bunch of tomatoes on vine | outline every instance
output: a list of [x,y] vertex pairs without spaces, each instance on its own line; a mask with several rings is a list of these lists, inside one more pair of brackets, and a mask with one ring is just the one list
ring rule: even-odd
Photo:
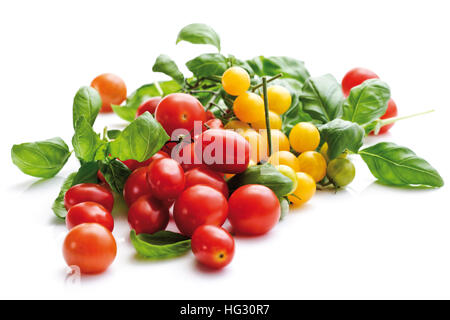
[[[398,120],[410,117],[397,117],[397,106],[390,97],[390,89],[376,74],[366,69],[358,68],[350,70],[339,85],[332,75],[312,78],[301,61],[286,57],[259,57],[245,61],[220,54],[220,37],[209,27],[202,24],[193,24],[181,29],[177,41],[214,45],[219,52],[201,55],[185,63],[193,75],[187,79],[179,70],[175,62],[165,55],[158,56],[152,70],[166,74],[171,80],[144,85],[127,97],[127,89],[123,80],[114,74],[102,74],[76,93],[73,108],[73,152],[61,138],[16,145],[12,148],[12,160],[24,173],[37,177],[48,178],[57,174],[74,151],[81,167],[66,179],[52,207],[55,214],[65,222],[69,231],[63,244],[63,253],[68,266],[78,266],[83,273],[101,273],[115,260],[117,250],[112,212],[115,201],[122,198],[126,203],[131,242],[139,254],[149,259],[165,259],[179,256],[191,250],[199,262],[211,268],[223,268],[232,261],[235,250],[234,235],[261,236],[270,231],[288,212],[290,207],[300,208],[313,197],[318,189],[340,189],[351,183],[355,176],[354,155],[360,155],[376,179],[387,185],[407,185],[413,187],[441,187],[443,180],[434,168],[407,148],[390,143],[381,143],[361,150],[364,137],[369,134],[384,134]],[[92,128],[98,114],[112,112],[130,123],[122,130],[105,128],[99,135]],[[172,219],[178,232],[166,230]]]

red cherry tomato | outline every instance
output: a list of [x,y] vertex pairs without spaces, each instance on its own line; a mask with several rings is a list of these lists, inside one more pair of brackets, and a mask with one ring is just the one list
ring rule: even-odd
[[137,234],[144,233],[151,234],[163,230],[167,227],[169,220],[169,212],[162,202],[157,199],[153,198],[149,195],[141,197],[132,204],[128,212],[128,221],[131,227],[135,230]]
[[106,178],[105,180],[104,176],[100,170],[98,170],[97,173],[97,177],[102,183],[106,183]]
[[223,228],[210,225],[202,225],[196,229],[192,237],[191,245],[193,253],[199,262],[211,268],[219,269],[224,267],[230,263],[233,258],[235,249],[235,245],[233,237]]
[[152,97],[141,104],[138,108],[136,114],[136,118],[138,117],[147,111],[151,114],[153,115],[159,102],[161,101],[161,97]]
[[198,157],[202,157],[202,162],[209,168],[215,171],[226,173],[240,173],[246,170],[248,166],[250,158],[250,146],[246,139],[234,131],[217,129],[210,129],[201,134],[195,142],[195,152]]
[[184,129],[190,132],[194,130],[194,121],[200,121],[200,128],[206,120],[206,116],[205,111],[201,103],[193,96],[183,93],[173,93],[163,98],[158,105],[156,109],[155,116],[156,120],[161,124],[169,136],[172,136],[173,131],[177,129]]
[[[398,111],[396,103],[395,104],[394,100],[390,99],[388,103],[388,106],[385,113],[380,119],[386,119],[395,117],[398,115]],[[381,127],[378,134],[383,134],[390,130],[390,128],[396,123],[391,123],[393,124],[384,125],[386,126]],[[372,135],[374,134],[373,130],[370,134]]]
[[226,182],[223,175],[205,168],[195,168],[186,172],[185,173],[185,188],[187,188],[196,185],[205,185],[213,188],[219,191],[223,194],[225,198],[228,198],[229,190]]
[[71,207],[68,211],[66,218],[66,225],[69,230],[78,225],[85,223],[97,223],[103,226],[112,232],[114,228],[114,220],[110,212],[101,205],[95,202],[86,201],[75,205]]
[[83,202],[90,201],[95,202],[101,204],[104,208],[110,212],[112,211],[114,203],[114,198],[112,192],[106,188],[97,184],[87,183],[83,183],[71,187],[66,193],[64,197],[64,204],[66,209],[68,210],[76,204]]
[[219,119],[211,119],[207,121],[206,121],[203,126],[203,131],[205,131],[209,129],[223,129],[224,126],[223,125],[222,121]]
[[227,201],[222,193],[210,187],[202,185],[195,185],[185,190],[175,202],[174,209],[174,220],[180,232],[188,236],[192,236],[193,232],[200,226],[205,224],[209,225],[222,226],[227,217],[228,207]]
[[214,114],[210,111],[208,111],[210,110],[206,111],[206,119],[207,121],[213,119],[215,119],[216,118]]
[[375,73],[370,70],[363,68],[355,68],[346,73],[342,81],[342,88],[343,92],[346,97],[349,95],[352,88],[359,85],[368,79],[379,78]]
[[135,202],[139,198],[144,195],[150,195],[151,193],[150,187],[148,183],[147,176],[147,168],[141,167],[132,172],[125,183],[123,191],[123,195],[124,199],[128,206],[131,206],[133,202]]
[[280,218],[281,210],[279,200],[272,190],[265,186],[261,185],[246,185],[237,189],[231,196],[229,200],[229,220],[235,232],[239,234],[250,235],[260,235],[266,233],[276,225]]
[[169,156],[166,152],[162,151],[158,151],[158,152],[148,159],[142,162],[139,162],[135,160],[131,159],[123,161],[119,160],[123,163],[132,171],[136,170],[137,168],[144,167],[148,166],[150,163],[156,160],[164,157],[169,158]]
[[119,159],[122,163],[126,165],[131,171],[133,171],[139,167],[140,167],[140,163],[136,160],[132,159],[124,160],[123,161]]
[[147,169],[147,177],[151,192],[153,196],[161,200],[174,199],[178,197],[184,189],[185,181],[184,172],[181,166],[175,160],[168,158],[162,158],[151,163]]
[[107,269],[115,259],[117,251],[117,246],[114,238],[111,232],[100,224],[94,223],[86,223],[79,225],[70,230],[65,239],[63,246],[63,255],[68,266],[78,266],[81,272],[87,274],[101,273]]
[[[181,148],[179,152],[174,152],[173,155],[174,160],[176,160],[182,167],[184,171],[188,171],[193,169],[196,168],[200,168],[205,167],[201,162],[196,155],[194,147],[194,143],[190,143],[188,144],[181,144],[176,147],[176,148]],[[176,151],[180,149],[178,149],[177,150],[173,150]]]

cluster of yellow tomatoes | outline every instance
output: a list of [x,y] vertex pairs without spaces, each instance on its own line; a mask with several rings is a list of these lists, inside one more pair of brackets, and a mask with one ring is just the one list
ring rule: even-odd
[[[311,199],[316,190],[316,183],[322,180],[327,174],[326,150],[320,152],[316,151],[320,143],[320,134],[318,130],[313,124],[305,122],[297,123],[292,129],[288,137],[281,131],[282,125],[281,115],[289,109],[292,99],[289,90],[279,85],[272,85],[267,88],[267,96],[269,111],[269,120],[273,153],[269,157],[268,146],[268,140],[266,127],[264,101],[263,96],[253,92],[249,92],[250,86],[250,78],[246,70],[240,67],[234,66],[225,71],[222,77],[222,84],[225,91],[230,95],[237,96],[233,105],[233,112],[237,119],[232,120],[226,124],[224,128],[235,130],[249,142],[251,149],[251,166],[261,161],[267,161],[276,167],[280,172],[293,180],[295,186],[288,198],[295,205],[300,205]],[[300,155],[295,155],[292,150]]]

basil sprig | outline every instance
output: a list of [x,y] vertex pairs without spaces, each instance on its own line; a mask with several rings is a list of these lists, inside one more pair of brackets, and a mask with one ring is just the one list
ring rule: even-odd
[[138,253],[145,258],[159,260],[177,257],[186,253],[191,249],[191,239],[180,234],[168,231],[162,231],[152,234],[142,234],[136,235],[136,233],[133,229],[130,233],[130,238],[133,245]]

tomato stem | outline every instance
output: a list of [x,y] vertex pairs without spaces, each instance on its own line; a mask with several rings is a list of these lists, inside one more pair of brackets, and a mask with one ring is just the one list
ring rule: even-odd
[[164,95],[164,93],[160,86],[159,82],[157,81],[154,82],[155,87],[157,90],[160,96],[163,97]]
[[389,118],[385,119],[381,119],[377,120],[377,124],[374,130],[374,134],[376,135],[378,134],[381,127],[394,123],[400,120],[403,120],[419,116],[434,112],[435,111],[434,109],[426,111],[405,116]]
[[[284,74],[280,73],[276,75],[268,79],[267,78],[267,83],[268,83],[277,79],[283,76],[283,75]],[[263,83],[259,83],[261,84],[256,85],[251,88],[252,93],[253,92],[262,87],[263,85]]]
[[272,154],[272,148],[271,131],[270,124],[269,109],[268,102],[267,85],[267,81],[268,83],[266,76],[263,76],[262,78],[263,96],[264,100],[265,118],[268,142],[269,152],[268,156],[270,157]]

